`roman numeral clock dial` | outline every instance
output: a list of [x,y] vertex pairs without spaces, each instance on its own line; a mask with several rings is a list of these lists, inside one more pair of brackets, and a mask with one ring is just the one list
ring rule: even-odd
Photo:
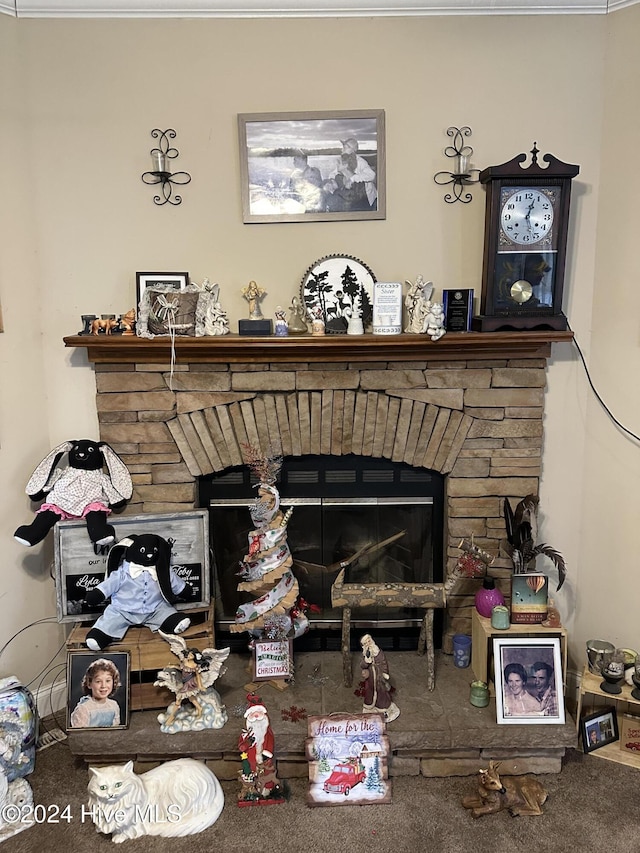
[[487,191],[486,201],[485,238],[480,314],[472,319],[472,328],[477,331],[567,329],[567,322],[562,310],[562,298],[566,251],[571,181],[579,172],[580,167],[562,162],[548,153],[543,158],[549,165],[542,168],[537,161],[538,150],[534,142],[531,164],[525,169],[521,165],[528,157],[522,153],[507,163],[482,170],[480,179]]

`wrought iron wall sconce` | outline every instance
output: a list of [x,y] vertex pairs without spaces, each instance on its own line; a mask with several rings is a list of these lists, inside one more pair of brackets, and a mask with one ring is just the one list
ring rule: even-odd
[[145,184],[152,185],[161,184],[162,196],[156,195],[153,199],[155,204],[163,205],[168,202],[173,205],[179,205],[182,201],[182,197],[177,194],[173,195],[172,185],[187,185],[191,180],[191,176],[187,173],[182,171],[172,173],[170,169],[170,161],[176,158],[179,153],[177,149],[171,146],[169,140],[175,139],[176,131],[172,129],[165,130],[155,129],[151,133],[152,138],[160,140],[157,147],[152,148],[150,152],[152,160],[153,170],[142,174],[142,179]]
[[440,171],[434,175],[434,181],[439,185],[453,184],[453,194],[445,193],[444,200],[448,203],[459,201],[463,203],[469,203],[472,199],[470,192],[462,193],[465,187],[479,182],[480,170],[469,168],[469,159],[473,153],[473,148],[464,142],[464,138],[470,136],[472,132],[468,125],[461,128],[449,127],[446,132],[449,137],[453,137],[453,144],[446,147],[444,151],[446,157],[454,158],[454,171]]

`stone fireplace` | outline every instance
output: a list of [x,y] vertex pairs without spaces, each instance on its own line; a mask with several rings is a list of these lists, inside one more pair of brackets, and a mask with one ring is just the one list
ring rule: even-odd
[[[243,445],[250,444],[272,449],[286,457],[354,455],[384,459],[444,474],[444,577],[456,561],[461,538],[471,538],[485,550],[498,554],[504,531],[501,501],[538,491],[542,454],[545,374],[552,341],[570,340],[571,332],[549,332],[448,334],[437,343],[416,334],[384,339],[375,336],[277,339],[237,337],[177,339],[173,369],[169,341],[134,337],[76,336],[65,338],[66,346],[85,348],[95,367],[100,438],[110,443],[127,464],[134,482],[134,495],[126,511],[132,514],[188,510],[198,507],[198,479],[243,464]],[[450,652],[452,634],[469,631],[476,581],[463,581],[447,599],[442,649]],[[504,590],[509,580],[508,561],[498,558],[491,570]]]

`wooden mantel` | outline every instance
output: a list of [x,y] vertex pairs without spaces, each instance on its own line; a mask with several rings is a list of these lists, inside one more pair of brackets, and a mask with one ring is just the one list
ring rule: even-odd
[[[404,334],[386,337],[370,334],[355,336],[344,335],[271,337],[250,337],[233,334],[217,337],[178,337],[175,341],[176,363],[205,362],[221,363],[362,362],[391,361],[397,362],[423,360],[436,361],[479,360],[513,358],[549,358],[552,342],[569,342],[574,338],[571,331],[529,331],[448,333],[435,343],[425,335]],[[74,335],[63,338],[66,348],[86,348],[89,361],[96,363],[169,363],[171,356],[171,340],[166,337],[147,338],[121,335]]]

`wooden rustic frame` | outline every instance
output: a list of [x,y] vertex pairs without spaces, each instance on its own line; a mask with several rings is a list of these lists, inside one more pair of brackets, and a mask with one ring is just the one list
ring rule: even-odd
[[[210,606],[210,558],[208,510],[196,510],[185,512],[116,517],[112,515],[109,520],[115,529],[117,541],[131,534],[154,533],[166,539],[174,539],[171,564],[185,580],[189,580],[199,588],[199,595],[191,601],[176,604],[177,610],[190,610]],[[89,538],[84,520],[58,522],[54,529],[54,562],[58,621],[62,623],[94,621],[102,612],[101,608],[88,609],[75,594],[94,587],[105,578],[109,547],[95,548]]]
[[[385,144],[385,110],[350,110],[238,114],[238,122],[243,219],[244,223],[294,222],[384,219],[386,215]],[[294,151],[301,150],[309,156],[309,164],[320,169],[323,180],[330,180],[330,160],[336,161],[342,152],[341,142],[354,137],[360,144],[358,152],[371,166],[375,165],[377,196],[375,210],[306,212],[297,205],[297,209],[291,211],[289,179]]]

